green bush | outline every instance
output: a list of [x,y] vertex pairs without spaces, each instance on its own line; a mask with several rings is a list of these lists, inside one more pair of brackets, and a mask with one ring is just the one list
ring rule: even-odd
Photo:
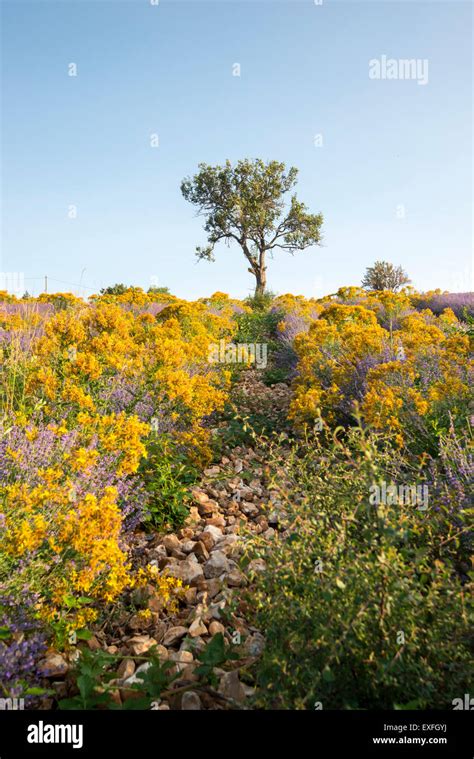
[[276,297],[274,292],[268,290],[263,293],[257,293],[253,295],[246,298],[245,303],[254,311],[267,311],[270,307],[275,297]]
[[160,437],[152,437],[147,447],[147,458],[142,461],[140,472],[148,498],[145,521],[148,525],[161,529],[178,528],[183,524],[188,514],[189,494],[189,485],[196,481],[198,473],[187,461],[176,445]]
[[[422,471],[411,465],[386,443],[359,429],[352,429],[343,444],[336,439],[324,447],[317,441],[308,441],[284,455],[269,452],[269,471],[280,473],[271,486],[280,491],[285,513],[282,531],[275,535],[270,548],[257,535],[248,558],[260,557],[266,561],[266,570],[257,576],[248,601],[254,609],[254,624],[266,635],[266,647],[256,670],[257,708],[336,709],[451,708],[452,700],[470,690],[469,618],[470,606],[468,583],[455,570],[457,552],[465,551],[466,512],[453,515],[441,493],[431,495],[427,511],[398,502],[394,505],[370,504],[371,487],[377,483],[423,483],[427,468]],[[288,485],[282,486],[282,461],[288,477]]]
[[258,311],[236,315],[236,319],[238,326],[238,331],[234,342],[241,343],[268,343],[274,341],[277,324],[278,324],[282,317],[280,312]]
[[238,325],[238,331],[235,339],[235,343],[253,343],[266,344],[268,365],[260,374],[263,382],[267,385],[288,381],[288,367],[276,365],[275,360],[281,351],[281,347],[277,339],[277,326],[283,317],[283,313],[277,310],[272,311],[257,309],[249,313],[239,314],[236,318]]

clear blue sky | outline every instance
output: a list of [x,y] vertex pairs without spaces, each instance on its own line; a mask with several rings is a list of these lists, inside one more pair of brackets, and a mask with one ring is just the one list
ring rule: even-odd
[[[96,288],[119,281],[148,287],[154,278],[180,296],[195,299],[219,289],[244,298],[254,283],[239,249],[217,248],[217,263],[195,262],[194,247],[206,241],[201,220],[180,194],[180,181],[203,161],[211,164],[247,157],[281,160],[300,169],[298,195],[313,211],[324,213],[324,246],[291,256],[279,251],[269,265],[269,285],[274,291],[321,295],[344,285],[359,284],[366,267],[381,258],[404,266],[419,289],[440,287],[455,291],[472,289],[472,112],[471,5],[467,2],[376,2],[345,2],[326,0],[319,6],[312,0],[217,2],[162,0],[156,7],[147,0],[65,0],[57,2],[2,0],[3,189],[2,272],[23,272],[26,278],[49,275],[51,290],[78,290],[54,279]],[[369,79],[369,60],[382,57],[428,59],[429,82]],[[29,292],[41,292],[41,281],[26,279]],[[150,147],[150,134],[159,134],[159,148]],[[77,77],[68,76],[68,64],[77,64]],[[232,76],[233,63],[241,64],[241,77]],[[70,205],[77,206],[77,219],[67,217]],[[322,134],[323,146],[315,147],[314,135]],[[405,218],[397,218],[398,206],[404,206]]]

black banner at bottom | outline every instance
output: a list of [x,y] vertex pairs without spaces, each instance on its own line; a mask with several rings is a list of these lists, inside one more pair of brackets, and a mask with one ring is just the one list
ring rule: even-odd
[[131,758],[138,755],[157,756],[167,750],[184,755],[225,753],[264,752],[265,757],[273,749],[283,751],[283,742],[293,744],[296,750],[304,745],[316,757],[324,747],[324,755],[333,755],[387,757],[405,756],[471,759],[474,755],[472,711],[392,711],[388,712],[340,711],[289,712],[251,711],[230,712],[226,711],[155,711],[143,712],[71,711],[56,712],[40,711],[0,711],[0,759],[21,759],[29,757],[96,757],[106,752],[113,759]]

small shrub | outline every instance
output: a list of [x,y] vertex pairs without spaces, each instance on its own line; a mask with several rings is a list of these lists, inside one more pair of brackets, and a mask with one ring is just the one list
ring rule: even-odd
[[272,303],[276,296],[273,292],[268,290],[263,293],[256,293],[245,300],[245,304],[250,307],[254,311],[267,311],[270,307]]
[[243,343],[268,343],[274,341],[276,336],[276,327],[282,315],[278,312],[258,310],[248,313],[239,314],[236,318],[238,326],[238,331],[234,342]]
[[163,437],[152,438],[147,451],[147,458],[142,461],[139,473],[142,478],[147,495],[147,505],[145,523],[160,529],[181,527],[188,515],[189,491],[189,485],[197,479],[198,471],[188,464],[186,456],[177,447]]

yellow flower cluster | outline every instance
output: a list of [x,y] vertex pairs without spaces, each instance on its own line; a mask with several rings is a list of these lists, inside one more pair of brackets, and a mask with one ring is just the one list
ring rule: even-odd
[[360,306],[348,306],[334,303],[326,308],[319,319],[313,321],[308,332],[296,336],[295,349],[299,357],[298,370],[299,374],[295,387],[295,394],[290,410],[290,417],[298,423],[310,421],[322,413],[328,423],[337,422],[337,407],[343,397],[342,388],[350,381],[355,369],[357,361],[382,351],[386,340],[386,331],[378,325],[375,313]]
[[[0,485],[2,529],[0,533],[0,578],[19,599],[25,586],[38,595],[38,616],[47,621],[65,620],[72,630],[95,618],[98,602],[114,602],[124,590],[146,581],[161,598],[164,606],[174,606],[181,583],[173,578],[161,577],[153,567],[134,578],[129,563],[122,504],[115,484],[135,481],[141,462],[146,458],[149,436],[154,433],[153,417],[159,418],[164,433],[195,461],[204,462],[210,457],[210,434],[202,418],[224,407],[231,379],[223,367],[208,363],[210,345],[221,339],[231,339],[237,325],[231,318],[238,303],[217,293],[205,302],[188,303],[166,294],[147,294],[135,287],[119,296],[102,295],[87,303],[65,293],[17,302],[13,309],[0,306],[0,330],[18,337],[18,350],[14,356],[10,338],[0,370],[0,412],[6,423],[2,426],[4,462],[10,474]],[[28,446],[56,446],[53,458],[42,467],[28,461]]]
[[302,324],[309,325],[316,318],[317,318],[323,309],[323,307],[316,299],[306,299],[302,296],[297,296],[290,294],[287,294],[276,297],[272,302],[272,306],[276,311],[280,311],[284,314],[284,318],[279,323],[277,328],[280,333],[284,333],[287,327],[285,317],[290,314],[299,318]]
[[343,302],[328,302],[317,320],[312,321],[308,332],[299,334],[293,343],[298,356],[298,375],[294,387],[294,398],[290,408],[290,416],[297,426],[304,426],[321,416],[328,424],[345,423],[358,412],[363,421],[378,430],[391,433],[399,445],[416,442],[418,449],[432,446],[438,433],[454,424],[463,424],[468,415],[470,392],[468,383],[474,368],[469,337],[449,308],[437,318],[428,310],[413,313],[407,294],[353,292],[353,287],[341,300],[358,299],[357,305],[347,305]]
[[[121,304],[125,295],[114,298],[105,295],[94,303],[61,310],[44,321],[44,335],[36,341],[34,349],[36,360],[31,362],[26,381],[26,392],[45,403],[48,410],[55,413],[59,410],[73,428],[80,412],[100,416],[110,407],[109,401],[118,382],[127,383],[131,401],[128,408],[133,411],[133,399],[149,398],[156,410],[165,410],[171,420],[176,413],[182,423],[175,425],[177,439],[188,443],[194,434],[197,445],[191,445],[195,455],[197,448],[206,459],[208,435],[201,428],[201,418],[224,406],[229,383],[229,374],[220,368],[210,366],[208,360],[210,345],[220,338],[230,339],[236,328],[231,318],[233,302],[229,299],[217,314],[212,307],[220,300],[213,296],[208,303],[190,303],[173,298],[155,315],[129,310]],[[110,448],[117,436],[123,441],[125,437],[120,430],[123,421],[117,416],[115,423],[117,430],[113,434],[109,424]],[[134,303],[140,303],[148,295],[133,292]]]
[[[32,486],[22,483],[15,483],[1,488],[5,522],[0,541],[0,551],[5,558],[11,558],[16,564],[13,586],[26,586],[40,595],[38,615],[49,621],[59,616],[68,605],[66,598],[87,595],[92,600],[113,601],[131,581],[128,559],[119,542],[122,524],[122,515],[117,503],[117,490],[111,486],[99,497],[89,492],[77,499],[70,480],[66,475],[68,463],[65,459],[57,469],[38,470],[39,484]],[[77,619],[73,609],[69,617],[70,624],[77,627]],[[94,617],[94,609],[88,610],[89,620]]]
[[[144,568],[138,569],[133,578],[133,587],[146,590],[148,596],[154,596],[158,595],[162,608],[167,610],[170,613],[177,611],[179,598],[182,596],[186,588],[180,579],[160,574],[157,566],[153,564],[149,564]],[[142,617],[145,619],[151,614],[148,609],[141,612]]]

